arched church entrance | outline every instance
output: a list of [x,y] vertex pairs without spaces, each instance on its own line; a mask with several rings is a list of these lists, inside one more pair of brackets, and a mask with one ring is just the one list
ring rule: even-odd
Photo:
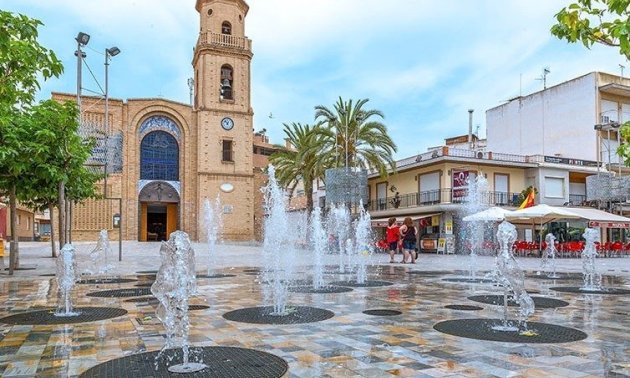
[[180,198],[176,190],[169,183],[161,181],[153,181],[144,186],[139,195],[140,211],[139,241],[160,241],[167,240],[170,234],[178,229],[178,210]]
[[170,234],[178,229],[178,218],[180,197],[178,189],[180,185],[179,176],[179,143],[172,133],[173,127],[164,129],[164,125],[174,125],[171,120],[165,117],[156,116],[150,118],[141,125],[141,130],[145,129],[154,130],[145,134],[140,145],[140,158],[139,229],[139,241],[156,241],[167,240]]

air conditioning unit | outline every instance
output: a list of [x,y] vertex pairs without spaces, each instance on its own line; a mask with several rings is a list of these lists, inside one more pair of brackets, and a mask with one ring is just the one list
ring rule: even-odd
[[485,153],[481,151],[479,151],[476,153],[476,157],[479,159],[483,159],[487,157]]

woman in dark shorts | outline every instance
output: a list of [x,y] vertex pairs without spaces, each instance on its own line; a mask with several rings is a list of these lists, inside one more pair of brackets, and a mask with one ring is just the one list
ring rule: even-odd
[[[413,225],[413,221],[409,216],[404,219],[403,225],[400,229],[400,233],[402,237],[403,243],[403,263],[411,263],[415,264],[415,252],[417,236],[417,230]],[[407,261],[408,259],[408,255],[411,261]]]
[[390,263],[394,263],[394,256],[398,248],[398,242],[400,238],[400,234],[398,225],[396,223],[396,218],[392,217],[388,221],[388,226],[386,230],[386,240],[388,244],[389,248],[390,259]]

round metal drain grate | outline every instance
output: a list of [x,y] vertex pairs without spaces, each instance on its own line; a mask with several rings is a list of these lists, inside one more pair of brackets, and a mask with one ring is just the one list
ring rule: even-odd
[[90,322],[98,321],[123,316],[128,312],[121,308],[97,307],[75,307],[73,311],[79,314],[75,316],[55,316],[56,309],[51,309],[36,311],[21,313],[5,317],[0,319],[0,323],[19,325],[47,325],[68,324]]
[[152,303],[159,303],[159,300],[156,298],[152,296],[147,296],[149,297],[142,297],[132,298],[124,300],[124,302],[139,303],[143,302]]
[[529,278],[536,279],[559,280],[571,280],[582,279],[582,275],[574,274],[563,273],[561,274],[556,274],[556,276],[551,276],[547,274],[543,274],[539,275],[535,274],[528,275],[525,277]]
[[446,282],[467,283],[481,283],[486,284],[491,283],[495,283],[495,281],[491,279],[483,278],[473,278],[461,277],[458,277],[454,278],[445,278],[441,280]]
[[409,273],[407,274],[422,276],[432,277],[444,275],[448,274],[452,274],[454,272],[444,271],[417,271],[414,270],[406,272]]
[[531,335],[520,334],[520,331],[496,331],[492,327],[502,324],[502,319],[459,319],[457,320],[449,320],[435,324],[433,328],[437,331],[451,335],[479,340],[519,343],[563,343],[577,341],[587,338],[587,334],[579,330],[567,327],[544,323],[534,322],[528,322],[528,330],[532,331]]
[[156,270],[144,270],[142,271],[138,271],[135,273],[140,274],[156,274],[159,272]]
[[454,310],[471,311],[476,311],[483,310],[483,307],[476,306],[472,305],[446,305],[445,308]]
[[363,283],[358,283],[355,281],[336,281],[331,283],[331,285],[336,286],[342,286],[359,288],[376,287],[390,286],[394,284],[392,282],[384,281],[372,280],[368,280]]
[[237,275],[231,274],[210,274],[212,275],[204,274],[200,274],[196,276],[196,278],[203,279],[212,279],[225,278],[234,277]]
[[[536,308],[552,308],[565,307],[569,305],[568,302],[552,298],[532,296],[532,299]],[[468,297],[468,299],[477,302],[494,305],[498,305],[503,306],[504,304],[503,299],[503,295],[477,295]],[[513,307],[518,306],[518,303],[514,301],[512,296],[508,295],[508,305]]]
[[273,310],[273,306],[265,306],[263,307],[253,307],[240,309],[228,312],[223,315],[225,319],[239,322],[259,324],[298,324],[322,321],[334,317],[334,312],[327,310],[313,307],[301,306],[287,306],[288,314],[283,316],[272,315]]
[[325,294],[330,293],[343,293],[353,291],[353,289],[349,287],[333,286],[323,286],[316,289],[311,286],[294,286],[288,288],[288,292],[299,293]]
[[210,308],[210,306],[204,305],[202,305],[190,304],[188,308],[190,312],[191,311],[196,311],[205,310]]
[[136,277],[140,280],[155,280],[156,278],[156,274],[140,274]]
[[138,281],[134,279],[114,278],[96,278],[92,279],[82,279],[77,281],[78,284],[114,284],[123,283],[136,282]]
[[366,310],[362,312],[367,315],[380,316],[392,316],[401,315],[402,313],[403,312],[397,310],[383,309],[374,309],[370,310]]
[[140,296],[153,295],[152,294],[149,288],[127,288],[123,289],[118,289],[101,291],[89,293],[88,292],[87,296],[94,297],[131,297]]
[[550,289],[555,291],[562,292],[570,293],[591,294],[616,295],[626,295],[630,294],[630,290],[626,289],[616,288],[604,288],[601,290],[581,290],[580,287],[551,287]]
[[160,360],[158,370],[155,369],[155,361],[158,351],[136,354],[112,360],[95,366],[82,373],[78,378],[126,378],[149,377],[157,378],[176,377],[199,378],[203,377],[224,378],[244,377],[275,378],[283,377],[289,368],[287,362],[281,358],[272,354],[252,349],[229,347],[194,347],[190,349],[191,359],[202,361],[208,367],[203,370],[193,373],[182,374],[168,372],[166,362],[170,360],[169,365],[182,364],[182,354],[180,350],[172,349],[165,352]]

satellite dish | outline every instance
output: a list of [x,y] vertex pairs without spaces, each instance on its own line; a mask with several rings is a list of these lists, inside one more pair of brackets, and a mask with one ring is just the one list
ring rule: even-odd
[[234,186],[230,183],[224,183],[220,185],[220,190],[225,193],[230,193],[234,190]]

